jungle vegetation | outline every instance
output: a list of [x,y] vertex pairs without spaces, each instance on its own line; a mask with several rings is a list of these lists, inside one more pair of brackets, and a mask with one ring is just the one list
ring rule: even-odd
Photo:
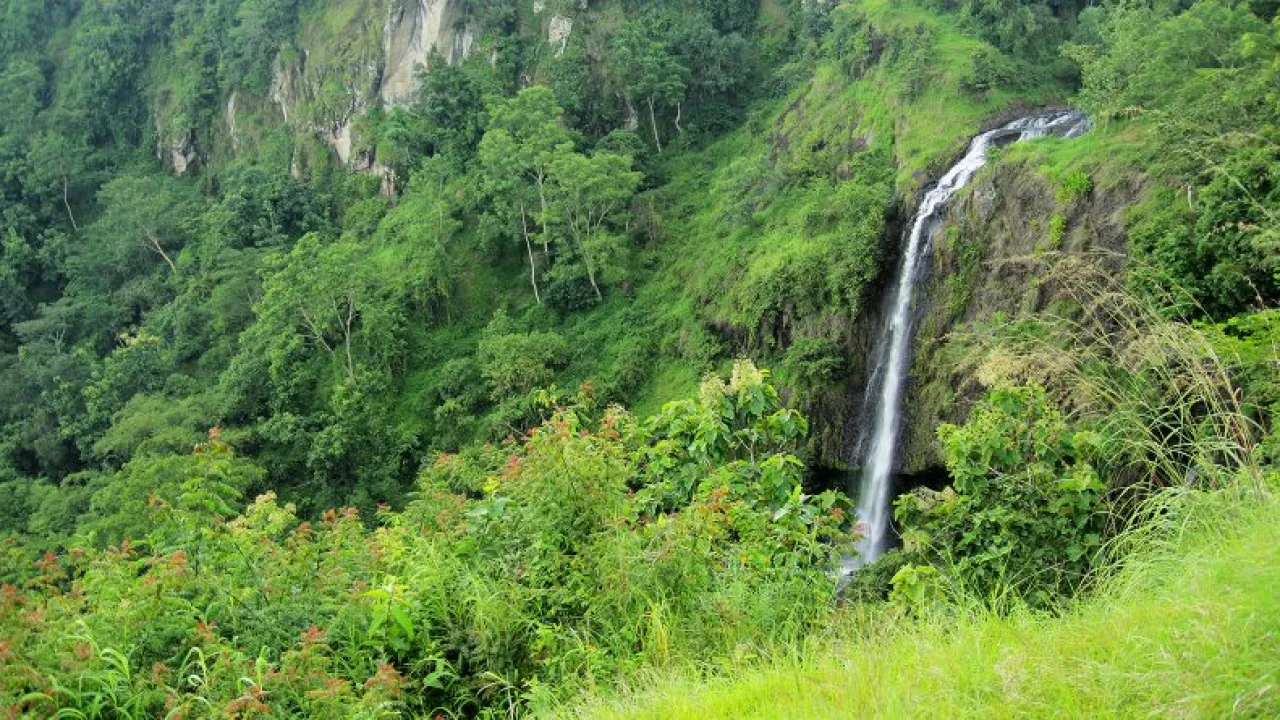
[[[1280,470],[1280,21],[1273,0],[731,0],[453,1],[479,49],[465,57],[430,56],[408,101],[351,108],[358,78],[399,0],[0,0],[0,704],[12,717],[317,717],[842,716],[855,704],[883,715],[1035,715],[1276,714],[1275,496]],[[1086,137],[1003,150],[994,162],[1032,162],[1065,203],[1090,202],[1106,184],[1139,177],[1140,197],[1124,209],[1125,273],[1101,273],[1088,256],[1041,252],[1022,271],[1060,294],[1047,309],[981,319],[955,333],[958,367],[984,382],[963,420],[936,428],[947,487],[903,494],[896,507],[903,547],[842,582],[835,570],[858,532],[848,487],[821,486],[859,357],[855,327],[871,314],[915,196],[992,117],[1064,103],[1087,110],[1095,125]],[[552,12],[575,20],[558,53],[543,29]],[[350,157],[342,160],[332,140],[335,118],[349,119]],[[972,673],[921,672],[923,659]],[[841,677],[841,693],[806,692]],[[1060,244],[1065,220],[1043,219]],[[1119,666],[1144,678],[1118,685]]]

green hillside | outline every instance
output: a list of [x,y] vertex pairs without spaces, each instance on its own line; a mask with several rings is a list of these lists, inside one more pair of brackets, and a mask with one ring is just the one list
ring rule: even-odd
[[[13,717],[678,717],[1275,715],[1273,534],[1280,438],[1280,19],[1271,0],[1083,3],[1072,0],[203,0],[0,0],[0,703]],[[889,288],[919,202],[979,133],[1028,115],[1070,107],[1089,114],[1088,133],[1002,145],[940,217],[917,294],[891,553],[841,578],[859,535],[856,448]]]

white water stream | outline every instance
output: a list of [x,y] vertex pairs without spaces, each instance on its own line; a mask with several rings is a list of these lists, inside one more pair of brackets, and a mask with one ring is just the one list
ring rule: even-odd
[[875,560],[885,551],[891,522],[892,480],[902,419],[902,397],[912,358],[911,346],[916,318],[913,305],[915,288],[927,275],[932,238],[951,200],[987,162],[989,149],[994,145],[1053,135],[1068,138],[1077,136],[1089,128],[1089,120],[1082,114],[1071,110],[1024,117],[974,137],[964,155],[925,196],[911,225],[883,324],[876,342],[874,369],[868,378],[862,418],[872,420],[871,433],[865,437],[861,447],[862,472],[858,504],[858,517],[865,533],[856,545],[857,556],[849,559],[846,568],[852,569]]

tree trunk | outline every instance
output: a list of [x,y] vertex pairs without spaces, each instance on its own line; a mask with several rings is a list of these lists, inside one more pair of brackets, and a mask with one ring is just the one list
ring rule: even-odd
[[525,242],[530,264],[530,276],[532,285],[537,303],[541,304],[540,294],[536,278],[536,267],[528,230],[526,214],[522,200],[521,205],[521,215],[523,235]]
[[602,302],[603,300],[601,291],[597,284],[594,272],[590,262],[585,263],[590,283],[592,286],[598,302]]
[[536,178],[542,214],[542,219],[541,223],[542,229],[542,243],[544,251],[544,257],[549,257],[549,243],[547,238],[546,227],[547,202],[544,190],[545,173],[539,171]]
[[325,339],[321,330],[304,307],[299,306],[298,309],[304,321],[311,333],[310,337],[320,344],[326,352],[333,354],[334,350]]
[[682,102],[677,103],[677,114],[675,120],[675,128],[679,134],[683,134],[683,130],[681,126],[682,110]]
[[64,206],[74,230],[79,233],[79,228],[68,200],[68,182],[65,174],[62,178],[63,184],[63,196]]
[[146,236],[150,244],[151,248],[161,256],[170,268],[172,273],[176,276],[176,266],[168,254],[164,250],[153,232],[147,230]]
[[347,301],[347,315],[344,325],[344,339],[346,362],[346,366],[348,378],[354,380],[355,376],[354,366],[351,343],[352,335],[352,326],[354,317],[355,307],[354,299],[348,296]]
[[655,114],[653,98],[649,97],[647,102],[651,123],[651,127],[656,147],[660,154],[662,151],[662,146],[659,137]]

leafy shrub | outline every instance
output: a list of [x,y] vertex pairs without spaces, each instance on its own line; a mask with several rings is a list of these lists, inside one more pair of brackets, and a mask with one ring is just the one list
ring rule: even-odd
[[487,327],[478,348],[478,359],[482,375],[490,387],[492,398],[499,400],[528,392],[552,380],[552,370],[562,362],[567,349],[563,336],[549,332],[518,332],[514,324],[503,311],[499,311]]
[[1208,329],[1215,354],[1222,358],[1232,377],[1243,389],[1244,411],[1259,424],[1264,432],[1269,431],[1258,447],[1267,462],[1280,466],[1280,374],[1276,371],[1280,345],[1280,310],[1270,309],[1249,315],[1237,317]]
[[243,493],[264,478],[265,472],[251,461],[235,457],[229,446],[221,440],[221,431],[216,428],[209,431],[208,442],[197,445],[190,455],[141,456],[132,460],[117,473],[107,479],[104,486],[93,495],[91,502],[92,520],[81,529],[98,546],[115,544],[125,538],[140,540],[151,535],[156,527],[177,529],[170,515],[182,518],[195,517],[230,517],[235,515]]
[[1077,169],[1065,173],[1059,180],[1056,198],[1059,203],[1071,204],[1089,195],[1093,188],[1093,183],[1088,173],[1082,170]]
[[550,307],[562,313],[568,313],[587,309],[597,304],[598,300],[587,276],[583,273],[558,273],[556,278],[547,284],[542,293],[544,302]]
[[956,2],[940,3],[943,7],[956,10],[965,24],[982,37],[1001,50],[1016,54],[1033,56],[1055,46],[1055,40],[1060,38],[1067,23],[1062,16],[1071,15],[1061,11],[1057,4],[1048,2],[1028,2],[1024,0],[960,0]]
[[1138,287],[1157,296],[1185,292],[1199,307],[1190,311],[1197,316],[1201,312],[1219,321],[1255,305],[1259,301],[1268,302],[1280,297],[1276,276],[1278,265],[1268,239],[1276,233],[1271,210],[1280,193],[1271,179],[1280,169],[1280,151],[1270,156],[1241,157],[1201,189],[1194,206],[1189,206],[1183,193],[1164,188],[1155,193],[1150,201],[1135,210],[1129,235],[1132,248],[1146,262],[1132,271]]
[[843,597],[851,602],[872,603],[889,600],[894,589],[893,580],[902,568],[911,564],[913,556],[899,549],[894,549],[887,552],[873,562],[859,568],[849,576],[848,583],[843,589]]
[[[352,508],[326,511],[317,521],[304,521],[269,493],[235,516],[228,513],[212,471],[186,483],[178,501],[157,514],[151,531],[107,548],[46,554],[23,587],[0,588],[0,702],[16,712],[42,716],[270,715],[295,717],[492,716],[518,713],[535,699],[572,694],[585,678],[606,678],[646,663],[727,657],[752,644],[796,640],[824,618],[835,590],[830,568],[839,544],[849,540],[847,502],[835,493],[807,497],[801,489],[802,463],[789,452],[808,428],[797,412],[782,408],[765,372],[740,361],[728,381],[708,377],[697,398],[673,403],[645,423],[614,407],[595,420],[583,407],[569,404],[519,440],[439,455],[420,473],[418,493],[403,513],[381,511],[373,528]],[[213,437],[204,453],[216,469],[229,462]]]
[[835,8],[830,15],[831,29],[824,38],[824,53],[839,65],[849,79],[856,80],[863,76],[879,59],[879,51],[883,50],[883,39],[880,40],[881,45],[877,50],[877,39],[874,34],[874,30],[865,17],[851,6],[842,5]]
[[974,51],[970,59],[970,66],[960,80],[961,87],[972,92],[982,92],[1005,86],[1016,74],[1017,70],[1009,59],[995,47],[984,44]]
[[965,426],[943,425],[938,431],[953,486],[940,492],[922,489],[898,499],[895,516],[903,526],[906,551],[943,571],[963,590],[990,601],[1012,593],[1039,605],[1049,603],[1054,592],[1065,592],[1080,584],[1100,543],[1098,509],[1103,486],[1088,459],[1095,441],[1089,433],[1074,431],[1039,387],[997,388],[974,408]]
[[1061,214],[1055,214],[1049,218],[1048,236],[1044,244],[1043,249],[1051,251],[1060,250],[1065,239],[1068,225],[1066,217]]
[[795,340],[788,348],[783,364],[791,383],[792,388],[797,394],[799,398],[812,399],[825,389],[838,385],[841,379],[841,375],[846,369],[846,354],[840,344],[827,338],[815,337],[802,337]]
[[920,24],[912,28],[893,29],[887,43],[886,60],[900,79],[902,97],[908,101],[918,98],[928,85],[930,60],[936,51],[936,33],[930,25]]
[[1280,295],[1277,282],[1276,221],[1280,190],[1274,180],[1280,170],[1280,154],[1272,131],[1280,121],[1276,103],[1259,100],[1273,96],[1275,33],[1266,18],[1274,12],[1255,4],[1201,0],[1189,4],[1119,5],[1089,15],[1087,31],[1064,50],[1082,66],[1083,84],[1079,99],[1099,121],[1139,118],[1152,135],[1142,148],[1154,170],[1170,179],[1137,208],[1129,235],[1131,249],[1143,262],[1133,271],[1137,286],[1163,302],[1169,294],[1187,292],[1191,301],[1176,309],[1183,316],[1224,320],[1253,306],[1273,304]]

